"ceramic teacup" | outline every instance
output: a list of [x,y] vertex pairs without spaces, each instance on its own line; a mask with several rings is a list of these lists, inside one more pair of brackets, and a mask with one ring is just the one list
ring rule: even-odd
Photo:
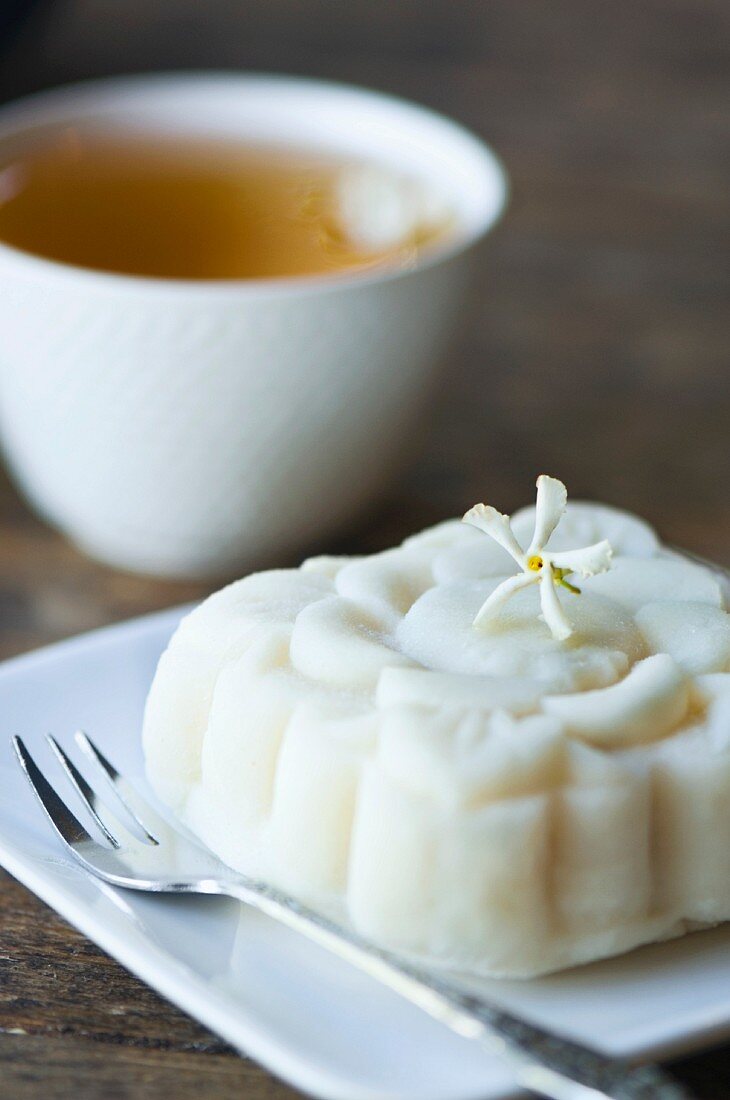
[[116,129],[269,142],[370,159],[433,182],[447,195],[455,213],[455,230],[410,270],[386,269],[351,275],[231,281],[197,281],[125,276],[64,265],[0,244],[0,433],[10,467],[21,488],[40,512],[92,555],[120,567],[172,576],[210,576],[249,566],[326,536],[372,498],[397,466],[427,403],[434,373],[459,311],[473,245],[492,227],[505,202],[505,178],[498,162],[484,143],[451,121],[422,108],[373,92],[319,82],[277,77],[201,73],[109,79],[35,95],[0,110],[0,159],[44,128],[91,123],[112,134]]

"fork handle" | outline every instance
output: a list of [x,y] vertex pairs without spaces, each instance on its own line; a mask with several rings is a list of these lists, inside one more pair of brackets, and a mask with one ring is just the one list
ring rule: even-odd
[[461,1036],[479,1042],[492,1054],[510,1065],[517,1084],[553,1100],[691,1100],[690,1094],[654,1065],[635,1067],[620,1059],[614,1059],[536,1026],[374,945],[356,933],[305,906],[267,884],[244,879],[220,882],[221,891],[263,912],[310,939],[388,987]]

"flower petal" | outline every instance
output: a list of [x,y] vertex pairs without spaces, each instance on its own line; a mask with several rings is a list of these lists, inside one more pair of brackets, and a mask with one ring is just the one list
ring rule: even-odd
[[489,535],[511,555],[516,562],[522,566],[524,559],[524,554],[511,529],[509,517],[499,512],[494,507],[481,504],[477,504],[464,515],[463,522],[475,527]]
[[547,475],[540,475],[537,480],[537,490],[534,534],[527,555],[529,556],[543,549],[560,521],[566,509],[567,497],[567,491],[565,485],[560,481]]
[[540,574],[540,598],[543,617],[553,636],[557,640],[566,640],[572,633],[572,628],[558,599],[551,567],[546,563]]
[[523,588],[538,582],[541,574],[536,573],[521,573],[509,578],[496,587],[482,606],[473,621],[473,626],[481,625],[497,616],[504,605],[513,594]]
[[606,539],[587,547],[573,550],[550,553],[543,556],[555,567],[578,573],[585,577],[593,576],[608,571],[611,566],[613,552],[610,544]]

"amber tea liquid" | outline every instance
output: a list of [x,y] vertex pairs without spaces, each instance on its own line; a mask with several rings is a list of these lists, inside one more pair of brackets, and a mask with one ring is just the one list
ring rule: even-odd
[[227,141],[202,141],[123,135],[112,138],[66,130],[20,157],[0,163],[0,241],[21,250],[67,264],[129,275],[182,279],[258,279],[357,272],[379,265],[411,266],[417,253],[441,237],[447,227],[413,232],[393,247],[367,250],[350,240],[338,217],[337,186],[346,163],[289,150],[248,146]]

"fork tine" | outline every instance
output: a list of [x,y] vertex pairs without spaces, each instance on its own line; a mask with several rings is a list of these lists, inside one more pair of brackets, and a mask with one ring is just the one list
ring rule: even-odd
[[164,823],[148,801],[123,777],[84,731],[77,731],[75,737],[76,743],[102,774],[127,812],[152,844],[159,844],[158,840],[146,825],[145,820],[158,823],[164,827]]
[[12,741],[19,763],[43,809],[60,838],[74,853],[74,846],[82,842],[96,843],[47,781],[30,754],[21,738],[15,735]]
[[116,848],[120,846],[118,838],[111,831],[97,810],[97,804],[100,800],[96,793],[77,768],[54,737],[48,733],[47,740],[84,805],[96,824],[110,843]]

